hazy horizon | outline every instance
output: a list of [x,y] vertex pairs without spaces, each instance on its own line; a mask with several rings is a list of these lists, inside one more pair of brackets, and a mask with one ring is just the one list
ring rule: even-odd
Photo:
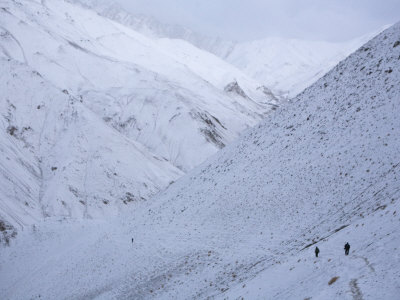
[[233,40],[244,41],[270,37],[297,38],[313,40],[322,40],[335,42],[346,41],[369,33],[379,29],[386,25],[395,23],[400,20],[400,0],[386,0],[382,1],[372,0],[329,0],[325,1],[307,0],[300,1],[292,0],[249,0],[245,1],[233,0],[133,0],[115,0],[132,13],[151,16],[165,23],[182,25],[206,35],[217,36]]

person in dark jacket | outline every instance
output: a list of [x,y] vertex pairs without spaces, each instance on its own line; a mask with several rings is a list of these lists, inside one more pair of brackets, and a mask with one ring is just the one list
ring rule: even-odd
[[315,254],[317,258],[320,251],[318,247],[315,248]]
[[349,254],[350,246],[348,242],[347,241],[344,247],[345,253],[345,255],[348,255]]

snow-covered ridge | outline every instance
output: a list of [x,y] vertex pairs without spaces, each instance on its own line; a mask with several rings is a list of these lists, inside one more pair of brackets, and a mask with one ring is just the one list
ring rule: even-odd
[[226,57],[225,60],[237,67],[253,78],[263,83],[270,88],[278,95],[285,97],[291,98],[295,96],[320,78],[338,63],[382,31],[387,28],[387,26],[374,32],[347,42],[336,43],[323,41],[311,41],[294,39],[270,38],[248,42],[238,43]]
[[[279,108],[254,129],[248,131],[241,139],[227,147],[154,198],[152,204],[127,212],[117,220],[66,225],[46,224],[26,232],[1,254],[0,292],[10,299],[33,297],[55,298],[62,289],[64,298],[131,299],[199,298],[236,299],[243,297],[252,299],[396,299],[399,292],[400,259],[397,253],[400,240],[399,222],[400,200],[399,180],[400,176],[400,118],[400,24],[396,24],[365,45],[288,104]],[[347,240],[352,246],[350,256],[344,256],[343,246]],[[315,260],[313,251],[316,244],[321,249],[320,258]]]
[[216,37],[209,37],[179,25],[164,24],[151,17],[129,13],[114,1],[98,0],[67,0],[73,3],[77,3],[96,11],[101,15],[132,28],[154,39],[164,38],[185,40],[199,48],[214,54],[241,70],[255,80],[272,89],[274,94],[282,99],[291,98],[295,96],[320,78],[333,67],[365,43],[388,27],[384,27],[364,36],[345,42],[336,43],[323,41],[316,41],[282,38],[268,38],[245,42],[235,42]]
[[156,39],[160,38],[179,39],[184,40],[199,48],[216,55],[221,58],[225,58],[235,46],[236,42],[223,39],[219,37],[212,37],[201,34],[181,25],[163,23],[152,17],[140,14],[134,14],[127,11],[119,4],[117,2],[106,0],[66,0],[72,3],[78,4],[90,9],[94,10],[101,15],[115,21],[132,28],[137,31],[142,33],[147,36]]
[[[238,137],[244,130],[256,124],[276,103],[276,98],[257,82],[226,62],[185,42],[173,43],[168,40],[154,41],[141,34],[88,10],[61,0],[33,1],[1,0],[0,5],[0,53],[2,72],[0,102],[2,113],[4,150],[14,158],[9,161],[5,155],[1,158],[5,179],[2,183],[0,218],[19,227],[35,222],[43,217],[60,216],[69,218],[94,217],[120,210],[128,203],[146,199]],[[224,92],[224,87],[236,81],[247,96]],[[9,174],[5,169],[18,169],[18,173]],[[21,186],[21,191],[14,192],[14,186]],[[21,180],[30,181],[19,184]]]

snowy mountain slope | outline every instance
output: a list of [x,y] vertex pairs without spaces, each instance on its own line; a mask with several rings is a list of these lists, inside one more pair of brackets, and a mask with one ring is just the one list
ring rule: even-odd
[[122,24],[132,28],[137,31],[149,37],[156,39],[160,38],[179,39],[184,40],[199,48],[223,58],[232,50],[236,43],[237,42],[221,39],[223,38],[207,36],[194,31],[189,28],[180,25],[163,23],[152,17],[140,14],[135,14],[127,11],[119,4],[113,1],[105,0],[66,0],[72,3],[79,4],[84,7],[92,9],[101,15]]
[[7,243],[9,239],[17,234],[17,229],[33,223],[39,221],[40,211],[37,201],[40,189],[39,170],[34,157],[28,150],[23,147],[19,147],[9,136],[13,129],[7,125],[2,117],[0,139],[0,149],[1,153],[0,164],[0,225],[1,229],[0,238],[0,243],[5,242]]
[[[398,201],[367,216],[329,238],[318,243],[318,247],[322,252],[317,259],[314,255],[314,246],[286,260],[275,264],[244,284],[239,285],[223,294],[223,299],[237,299],[242,297],[246,299],[343,299],[396,299],[400,289],[399,281],[400,273],[398,266],[400,261],[397,255],[400,237],[398,228],[399,220],[398,211],[400,207]],[[343,247],[348,240],[351,244],[350,255],[345,257]],[[333,283],[334,278],[338,278]]]
[[[180,169],[186,171],[197,165],[209,156],[234,139],[245,129],[257,123],[271,107],[262,103],[275,101],[272,95],[264,93],[259,84],[228,64],[202,53],[194,47],[185,46],[184,54],[189,56],[191,50],[203,58],[201,68],[208,68],[208,73],[187,64],[185,58],[164,49],[161,45],[130,29],[97,15],[93,12],[65,2],[54,0],[42,2],[36,1],[26,1],[20,5],[16,2],[2,0],[5,9],[1,9],[2,42],[3,53],[28,64],[59,88],[82,100],[84,104],[116,129],[128,137],[141,143],[151,152],[168,160]],[[247,97],[240,96],[223,91],[225,86],[236,81],[246,93]],[[214,74],[214,65],[217,61],[217,67]],[[221,72],[223,79],[218,77]]]
[[[68,0],[68,1],[96,11],[101,15],[119,23],[127,26],[145,35],[154,39],[158,49],[162,49],[165,54],[177,61],[205,80],[211,83],[218,88],[223,90],[230,83],[237,81],[247,94],[251,94],[251,99],[263,103],[267,101],[277,101],[273,93],[256,81],[232,65],[212,54],[217,54],[210,47],[206,47],[205,44],[210,44],[229,43],[234,43],[206,37],[194,32],[187,28],[176,25],[162,24],[153,18],[149,17],[130,14],[126,11],[118,4],[112,1],[96,0]],[[212,47],[221,51],[221,45]],[[224,50],[221,56],[227,55]],[[261,92],[265,89],[266,93]]]
[[118,4],[112,1],[98,0],[68,0],[74,3],[78,3],[96,11],[101,15],[132,28],[154,39],[164,38],[185,40],[199,48],[214,54],[241,70],[255,80],[273,90],[274,94],[282,98],[292,98],[319,79],[334,66],[369,40],[384,30],[387,26],[364,36],[345,42],[338,43],[322,41],[316,41],[282,38],[267,38],[259,40],[244,42],[236,42],[204,36],[187,28],[177,25],[164,24],[150,17],[129,13]]
[[321,41],[311,41],[295,39],[272,38],[240,43],[235,46],[225,59],[232,64],[240,69],[253,78],[271,88],[276,94],[291,98],[295,96],[320,78],[338,63],[384,29],[382,29],[353,40],[347,42],[337,43]]
[[[45,223],[34,230],[25,232],[1,254],[0,293],[11,299],[38,297],[49,299],[56,297],[71,298],[119,299],[174,298],[181,299],[209,297],[235,299],[242,297],[269,299],[281,298],[288,299],[395,299],[399,292],[400,260],[397,254],[400,237],[398,228],[400,203],[399,113],[400,109],[400,24],[396,24],[365,45],[287,105],[280,108],[243,137],[179,180],[153,199],[151,205],[140,204],[134,211],[128,211],[116,220],[100,223],[93,221],[68,226]],[[344,256],[342,247],[347,240],[352,245],[350,256]],[[321,258],[313,260],[315,244],[321,249]],[[328,284],[337,275],[337,282]]]
[[[266,89],[227,63],[189,45],[171,46],[165,41],[156,42],[90,11],[59,0],[21,2],[0,0],[0,55],[4,69],[1,86],[1,103],[3,114],[2,150],[6,155],[2,161],[1,204],[1,219],[7,228],[7,237],[14,234],[14,228],[21,228],[48,216],[79,217],[94,217],[120,210],[126,203],[148,198],[182,174],[195,166],[237,137],[245,129],[257,123],[267,111],[275,107],[275,99]],[[227,91],[225,87],[237,82],[237,90]],[[41,141],[46,133],[49,145],[45,149]],[[59,99],[57,110],[50,101],[53,97]],[[24,142],[30,136],[29,144],[16,144],[16,139]],[[67,157],[64,149],[70,149]]]
[[150,153],[141,145],[127,138],[117,131],[109,127],[102,119],[87,108],[77,99],[66,94],[53,86],[38,73],[25,65],[10,59],[0,58],[1,71],[0,79],[1,131],[1,150],[3,154],[0,159],[1,180],[0,189],[0,220],[19,230],[44,218],[52,216],[72,218],[92,218],[115,213],[123,209],[130,202],[144,201],[177,178],[183,173],[166,161]]
[[[162,49],[166,49],[171,57],[185,64],[185,66],[206,80],[213,83],[214,86],[229,93],[232,97],[239,99],[243,98],[260,103],[268,107],[273,108],[278,106],[279,100],[270,90],[267,86],[263,86],[246,76],[240,71],[233,66],[228,64],[214,55],[199,49],[184,40],[164,38],[155,41]],[[237,87],[237,90],[233,89],[231,87]],[[204,64],[205,60],[209,64]],[[211,64],[212,69],[209,68]]]

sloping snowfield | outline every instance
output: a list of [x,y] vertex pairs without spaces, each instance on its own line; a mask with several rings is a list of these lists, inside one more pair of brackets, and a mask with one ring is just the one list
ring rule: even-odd
[[[250,299],[397,299],[400,292],[400,258],[399,254],[400,186],[400,24],[396,24],[365,45],[292,101],[269,116],[258,126],[175,183],[154,198],[152,204],[142,203],[115,219],[61,223],[53,219],[20,233],[10,247],[2,249],[0,260],[0,294],[6,299],[42,298],[47,299],[189,299],[193,298]],[[351,246],[349,257],[344,255],[343,245],[348,241]],[[321,249],[320,258],[314,258],[314,246]]]

